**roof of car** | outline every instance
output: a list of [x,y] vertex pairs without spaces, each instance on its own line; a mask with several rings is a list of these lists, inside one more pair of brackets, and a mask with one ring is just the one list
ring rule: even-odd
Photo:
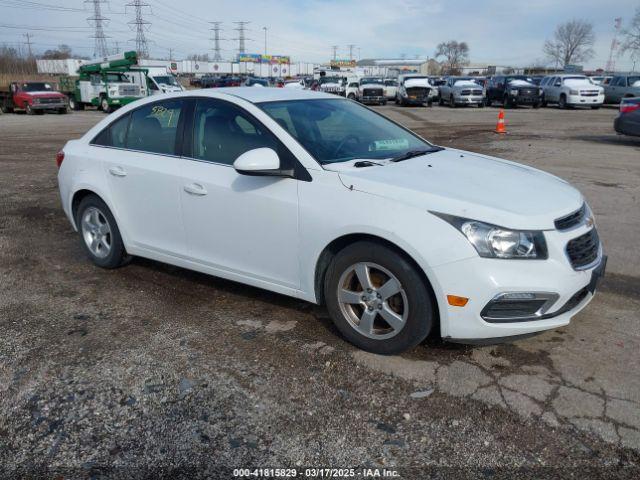
[[316,91],[297,89],[271,88],[239,87],[223,87],[225,88],[205,89],[196,91],[192,90],[188,92],[192,94],[196,93],[200,94],[208,92],[234,96],[243,99],[252,103],[256,103],[276,101],[317,99],[328,98],[335,99],[337,95],[328,94]]

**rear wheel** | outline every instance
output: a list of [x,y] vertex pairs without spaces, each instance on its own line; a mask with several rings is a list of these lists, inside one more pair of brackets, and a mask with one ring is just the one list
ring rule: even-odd
[[104,201],[95,195],[89,195],[80,202],[77,211],[76,224],[81,235],[83,248],[92,262],[99,267],[110,269],[123,265],[129,258],[126,252],[116,221]]
[[84,105],[77,101],[76,100],[74,96],[70,96],[69,99],[69,106],[72,110],[76,111],[83,110],[84,106]]
[[9,113],[13,113],[13,108],[9,107],[5,105],[3,105],[0,107],[0,111],[5,114]]
[[425,339],[431,329],[433,321],[433,305],[430,291],[416,268],[402,255],[389,247],[370,241],[361,241],[348,246],[337,254],[331,262],[325,278],[324,288],[327,307],[336,326],[346,339],[361,349],[380,354],[395,354],[416,346]]

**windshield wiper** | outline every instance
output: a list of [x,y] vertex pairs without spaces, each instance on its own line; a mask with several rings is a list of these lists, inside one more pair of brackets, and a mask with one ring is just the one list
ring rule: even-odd
[[353,165],[354,167],[359,168],[373,166],[382,166],[382,164],[367,160],[362,160],[364,161],[356,161]]
[[429,150],[412,150],[405,153],[399,156],[395,157],[390,160],[392,162],[398,162],[409,159],[415,157],[432,153],[444,150],[444,148],[435,146]]

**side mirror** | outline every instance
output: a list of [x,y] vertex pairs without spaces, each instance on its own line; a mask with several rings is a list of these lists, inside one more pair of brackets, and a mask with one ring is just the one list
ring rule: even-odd
[[233,165],[235,169],[239,174],[253,176],[270,176],[293,177],[294,173],[292,169],[288,170],[281,169],[280,160],[277,153],[272,148],[258,148],[248,151],[239,156],[235,161]]

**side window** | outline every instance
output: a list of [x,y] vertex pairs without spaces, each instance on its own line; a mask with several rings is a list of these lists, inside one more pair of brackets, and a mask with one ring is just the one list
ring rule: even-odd
[[258,148],[266,147],[278,150],[278,140],[263,126],[240,108],[227,103],[213,100],[201,100],[197,102],[194,119],[193,154],[194,158],[227,165],[232,165],[239,156],[247,151]]
[[111,147],[124,148],[125,146],[128,126],[131,115],[127,114],[111,123],[111,124],[100,132],[90,144]]
[[176,153],[175,147],[178,123],[183,106],[183,100],[175,99],[146,105],[132,112],[130,125],[126,141],[126,148],[146,152],[172,155]]

